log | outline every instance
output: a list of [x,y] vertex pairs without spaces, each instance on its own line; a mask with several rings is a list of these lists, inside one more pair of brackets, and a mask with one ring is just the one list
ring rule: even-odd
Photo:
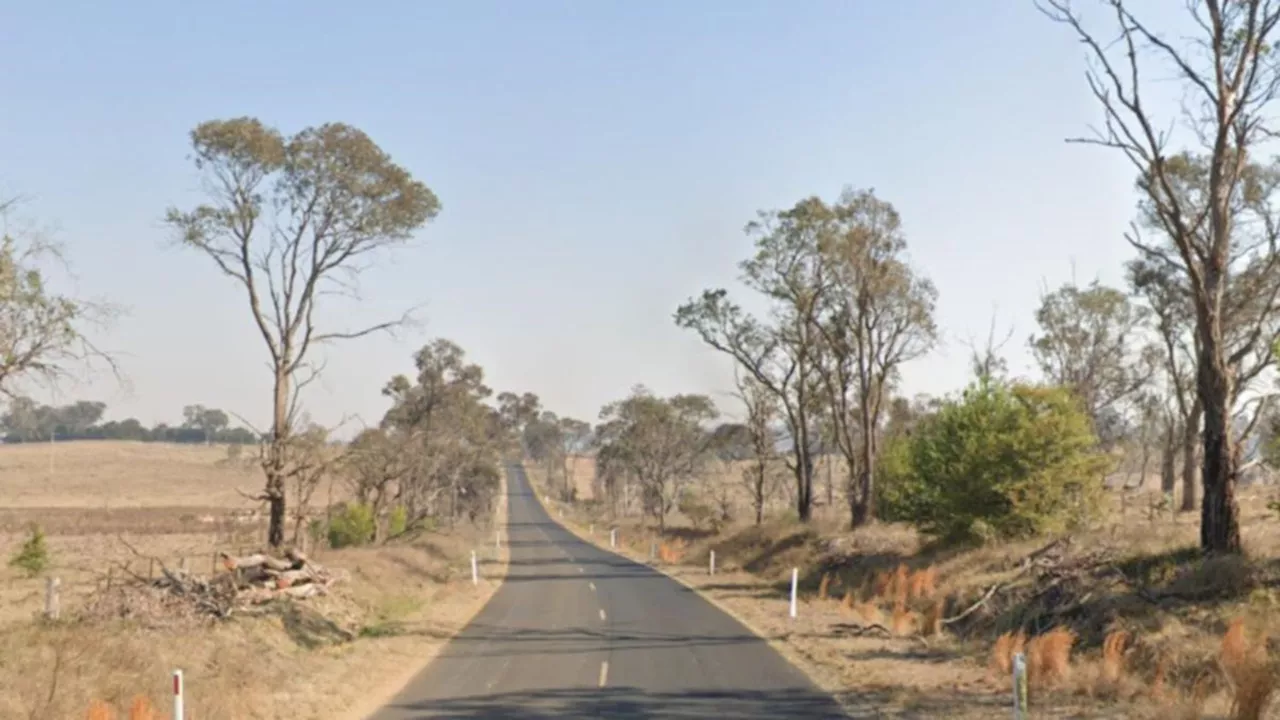
[[308,564],[310,559],[301,551],[295,548],[290,548],[285,552],[285,556],[293,563],[294,568],[299,568]]
[[259,553],[240,557],[236,557],[223,552],[220,556],[225,567],[229,570],[257,568],[264,568],[279,571],[293,569],[293,562],[283,560]]
[[278,573],[276,577],[276,587],[282,589],[315,581],[318,576],[309,568],[301,568],[303,569],[291,570]]

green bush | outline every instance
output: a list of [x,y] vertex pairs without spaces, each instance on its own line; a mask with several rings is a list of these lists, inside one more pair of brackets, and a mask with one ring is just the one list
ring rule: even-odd
[[372,508],[368,504],[352,503],[344,505],[330,520],[328,531],[329,545],[333,548],[339,548],[367,544],[373,540],[375,531],[375,520]]
[[711,522],[715,516],[715,511],[710,505],[704,502],[693,491],[685,490],[680,495],[677,504],[677,508],[690,522],[694,529],[701,529],[703,525]]
[[50,562],[50,557],[44,534],[39,525],[31,524],[29,535],[9,561],[9,566],[20,569],[29,576],[34,577],[46,570]]
[[880,497],[885,518],[910,521],[926,533],[949,540],[983,540],[1017,538],[1074,527],[1090,519],[1098,509],[1110,459],[1100,451],[1089,420],[1069,390],[1020,384],[1006,385],[987,379],[968,388],[959,399],[949,401],[911,436],[888,444],[882,457]]
[[407,511],[405,507],[401,505],[397,505],[392,508],[389,514],[388,521],[388,537],[395,537],[406,532],[407,528]]

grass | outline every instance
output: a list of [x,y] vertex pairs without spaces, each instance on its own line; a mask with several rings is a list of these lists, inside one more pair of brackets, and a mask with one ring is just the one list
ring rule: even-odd
[[[0,556],[12,556],[25,537],[26,522],[36,518],[45,529],[50,563],[43,573],[62,579],[62,622],[36,621],[43,604],[44,579],[0,565],[0,717],[52,720],[81,717],[148,718],[146,707],[161,707],[168,700],[171,670],[182,667],[186,678],[188,712],[195,718],[363,718],[403,685],[488,600],[505,570],[506,550],[494,551],[492,528],[461,525],[452,533],[425,534],[380,547],[311,551],[312,557],[328,566],[346,570],[350,577],[327,596],[222,623],[86,619],[76,612],[106,579],[159,572],[146,556],[199,573],[211,572],[214,551],[259,546],[262,524],[229,518],[228,510],[250,506],[235,490],[254,487],[260,478],[255,471],[227,466],[223,449],[122,442],[58,443],[54,476],[47,475],[48,446],[0,446]],[[481,548],[486,580],[476,589],[469,580],[470,549]],[[5,524],[7,517],[23,517],[24,523]]]
[[[733,524],[718,533],[694,527],[677,515],[668,519],[670,531],[662,541],[659,566],[749,624],[849,706],[855,716],[984,718],[1007,716],[1011,654],[1025,651],[1032,674],[1034,717],[1262,718],[1274,702],[1277,672],[1263,648],[1280,625],[1280,527],[1265,505],[1278,491],[1264,487],[1240,488],[1243,534],[1249,557],[1201,557],[1197,549],[1198,515],[1158,511],[1158,492],[1113,492],[1106,518],[1059,550],[1061,574],[1022,569],[1022,560],[1048,543],[1049,538],[976,547],[938,547],[905,526],[884,524],[850,533],[832,508],[820,508],[816,522],[799,526],[776,501],[764,526]],[[609,520],[597,503],[565,507],[565,520],[574,528],[619,526],[625,553],[646,562],[653,529],[628,518]],[[791,568],[800,568],[801,608],[796,621],[786,616]],[[1243,631],[1249,639],[1234,677],[1225,671],[1239,651],[1222,652],[1222,645]],[[722,472],[698,481],[708,496],[721,492],[714,484],[728,481]],[[705,560],[713,549],[721,572],[708,577]],[[996,591],[967,616],[956,617],[985,597],[994,586]],[[857,629],[875,625],[888,631],[869,633]],[[607,534],[597,533],[593,540],[607,545]],[[676,537],[688,541],[674,553]],[[740,504],[738,516],[751,516]]]

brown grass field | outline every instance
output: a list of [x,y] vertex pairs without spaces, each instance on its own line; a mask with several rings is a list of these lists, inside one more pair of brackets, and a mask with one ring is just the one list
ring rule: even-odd
[[[52,566],[46,573],[61,579],[63,619],[53,624],[39,619],[44,597],[44,577],[30,578],[0,563],[0,719],[53,720],[84,717],[92,701],[108,703],[120,718],[139,694],[158,708],[167,708],[171,670],[184,669],[192,718],[363,718],[403,685],[487,601],[505,572],[506,553],[493,551],[491,522],[449,533],[433,533],[375,548],[311,551],[312,558],[348,576],[328,594],[261,614],[219,622],[142,614],[130,620],[82,616],[89,600],[119,578],[158,572],[152,559],[207,575],[216,551],[255,548],[264,534],[261,521],[229,516],[255,507],[237,491],[255,491],[261,478],[250,460],[228,463],[226,448],[119,442],[68,442],[54,446],[54,474],[49,475],[49,446],[0,446],[0,553],[6,561],[21,542],[30,521],[46,527]],[[468,565],[471,548],[481,549],[483,583],[472,587]]]
[[[607,546],[607,527],[618,526],[624,555],[657,565],[752,627],[840,699],[855,718],[1002,718],[1011,716],[1010,652],[1024,648],[1030,665],[1032,718],[1280,718],[1280,702],[1271,702],[1272,689],[1280,678],[1270,638],[1280,636],[1280,518],[1266,507],[1280,489],[1262,486],[1240,490],[1247,558],[1201,559],[1196,552],[1199,514],[1176,514],[1159,507],[1157,493],[1113,493],[1107,515],[1091,529],[1056,544],[1050,538],[972,548],[938,548],[906,526],[886,524],[850,533],[842,508],[823,508],[809,528],[794,522],[780,501],[771,505],[771,519],[753,528],[742,495],[734,508],[735,521],[715,533],[674,516],[665,539],[635,519],[611,519],[598,504],[568,505],[550,500],[569,527],[589,541]],[[722,493],[739,470],[719,468],[694,484],[705,497]],[[794,621],[787,612],[791,568],[800,572],[800,608]],[[714,549],[719,571],[710,577],[707,560]],[[543,469],[529,468],[534,482],[545,482]]]

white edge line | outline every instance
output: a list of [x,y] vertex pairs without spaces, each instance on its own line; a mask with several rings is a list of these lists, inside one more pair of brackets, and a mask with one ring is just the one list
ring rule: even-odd
[[598,684],[599,687],[604,687],[607,683],[609,664],[607,660],[602,662]]

